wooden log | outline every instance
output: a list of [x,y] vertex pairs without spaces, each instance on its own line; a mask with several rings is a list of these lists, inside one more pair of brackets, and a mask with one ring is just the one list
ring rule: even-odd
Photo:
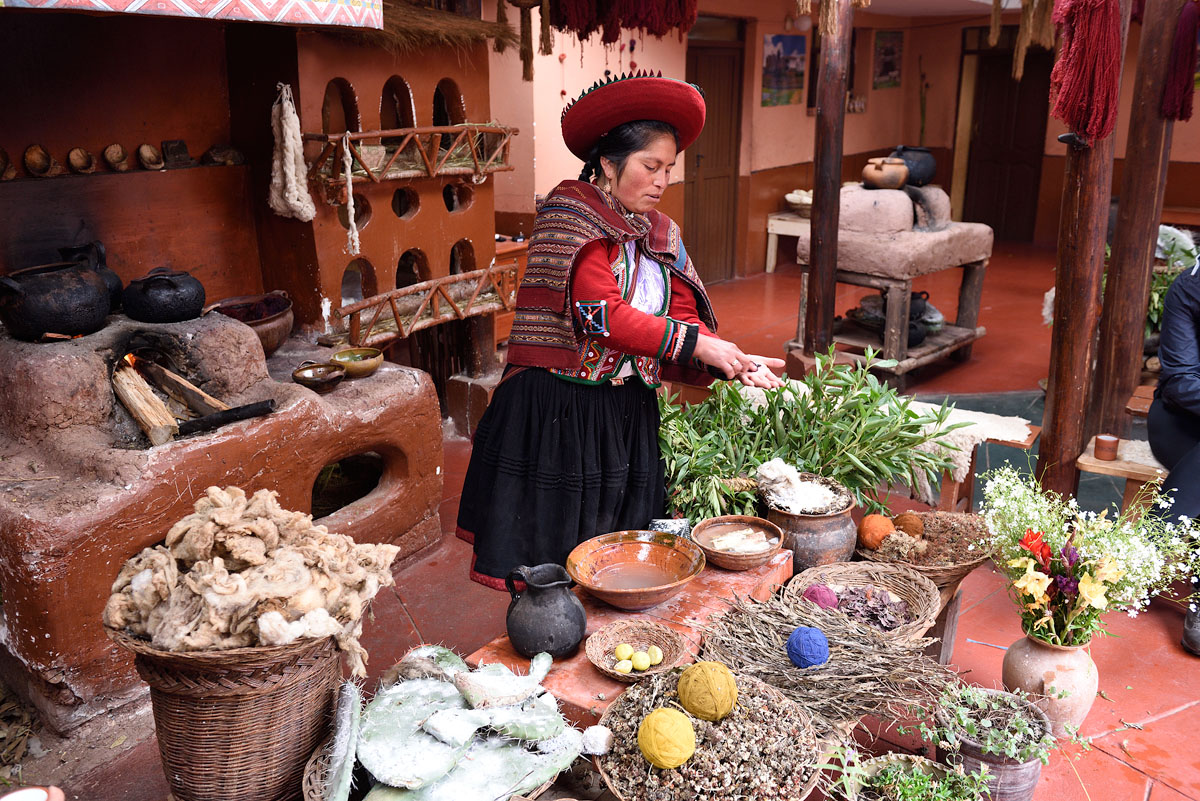
[[[1056,295],[1047,392],[1037,470],[1043,489],[1073,496],[1080,476],[1075,462],[1086,446],[1085,421],[1092,376],[1098,326],[1112,180],[1114,137],[1094,142],[1090,147],[1070,133],[1061,138],[1068,142],[1057,254]],[[1121,0],[1121,54],[1130,15],[1130,0]]]
[[1119,208],[1106,281],[1094,391],[1092,422],[1088,434],[1101,431],[1121,435],[1129,423],[1124,406],[1139,383],[1143,357],[1144,326],[1159,223],[1162,215],[1173,123],[1162,116],[1160,106],[1178,17],[1185,0],[1147,0],[1142,27]]
[[165,405],[154,393],[150,386],[138,371],[127,363],[123,363],[114,372],[112,380],[115,394],[150,440],[152,445],[161,445],[171,440],[179,431],[178,424]]
[[183,422],[179,427],[179,434],[186,435],[211,430],[230,423],[265,415],[273,412],[275,405],[275,399],[269,399],[264,401],[226,409],[196,419]]
[[814,195],[812,212],[810,258],[811,268],[807,309],[801,307],[800,316],[805,317],[803,347],[806,354],[825,353],[832,344],[835,297],[844,123],[852,26],[852,0],[822,0],[837,5],[829,15],[822,11],[822,19],[830,21],[829,30],[821,30],[821,57],[817,98],[817,111],[814,162]]
[[201,416],[227,410],[231,407],[200,389],[172,371],[146,359],[138,359],[135,365],[136,369],[165,393],[194,411]]

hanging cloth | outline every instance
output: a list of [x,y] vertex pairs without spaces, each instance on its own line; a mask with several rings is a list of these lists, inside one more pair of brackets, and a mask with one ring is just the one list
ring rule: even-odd
[[1167,73],[1162,104],[1162,113],[1165,119],[1187,121],[1192,117],[1194,81],[1197,63],[1197,30],[1200,23],[1200,6],[1190,0],[1182,8],[1176,31]]
[[1058,0],[1052,17],[1061,37],[1060,51],[1051,76],[1052,116],[1064,121],[1073,133],[1092,142],[1110,136],[1116,124],[1121,70],[1121,22],[1120,7],[1117,0]]
[[274,138],[271,179],[268,200],[269,207],[279,215],[307,222],[315,217],[315,207],[307,186],[307,167],[304,161],[302,135],[290,85],[279,82],[277,97],[272,107],[271,115]]
[[360,252],[359,232],[357,226],[355,216],[355,207],[353,189],[353,159],[350,148],[349,130],[343,134],[341,145],[343,157],[343,171],[346,182],[346,207],[348,224],[347,229],[347,244],[345,250],[349,255],[357,256]]

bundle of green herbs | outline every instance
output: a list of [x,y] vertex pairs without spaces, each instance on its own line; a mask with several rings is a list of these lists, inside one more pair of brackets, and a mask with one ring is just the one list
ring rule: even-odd
[[[818,356],[815,369],[799,380],[763,392],[764,400],[755,402],[733,382],[714,383],[710,397],[700,404],[679,405],[674,396],[660,396],[660,446],[666,465],[668,503],[675,514],[696,521],[725,514],[755,514],[757,495],[740,477],[752,476],[760,465],[776,457],[800,469],[838,481],[853,495],[856,504],[873,511],[887,511],[878,492],[891,483],[913,484],[919,471],[935,484],[951,466],[947,453],[955,448],[941,438],[959,425],[946,424],[950,406],[922,414],[911,408],[911,401],[871,375],[871,368],[893,366],[895,361],[876,360],[870,350],[865,361],[855,365],[835,364],[832,353]],[[943,446],[932,453],[917,448],[932,440]]]
[[[956,752],[965,739],[976,743],[982,753],[1023,763],[1036,760],[1048,765],[1050,752],[1057,744],[1050,731],[1048,722],[1032,703],[1030,697],[1022,692],[1000,692],[962,683],[947,686],[938,700],[931,718],[911,730],[901,726],[900,733],[916,732],[925,740],[947,751]],[[912,712],[915,718],[922,712],[914,708]]]
[[856,754],[838,747],[830,754],[837,762],[820,766],[833,771],[823,789],[828,797],[850,801],[981,801],[987,794],[989,776],[985,767],[984,772],[967,772],[961,766],[951,767],[941,765],[920,757],[892,754],[860,761]]

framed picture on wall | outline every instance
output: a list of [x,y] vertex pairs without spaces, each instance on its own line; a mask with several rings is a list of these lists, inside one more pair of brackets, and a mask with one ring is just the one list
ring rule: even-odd
[[803,103],[803,96],[807,43],[804,35],[765,35],[764,40],[761,106],[776,106]]
[[873,62],[873,89],[897,88],[901,86],[901,73],[903,46],[903,31],[875,31]]

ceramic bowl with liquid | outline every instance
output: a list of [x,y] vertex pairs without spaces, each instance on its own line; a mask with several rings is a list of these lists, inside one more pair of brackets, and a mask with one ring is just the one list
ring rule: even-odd
[[665,601],[677,593],[705,568],[705,555],[691,540],[671,534],[653,531],[629,530],[600,535],[579,544],[567,557],[566,568],[573,580],[595,597],[621,609],[634,611],[648,609]]

